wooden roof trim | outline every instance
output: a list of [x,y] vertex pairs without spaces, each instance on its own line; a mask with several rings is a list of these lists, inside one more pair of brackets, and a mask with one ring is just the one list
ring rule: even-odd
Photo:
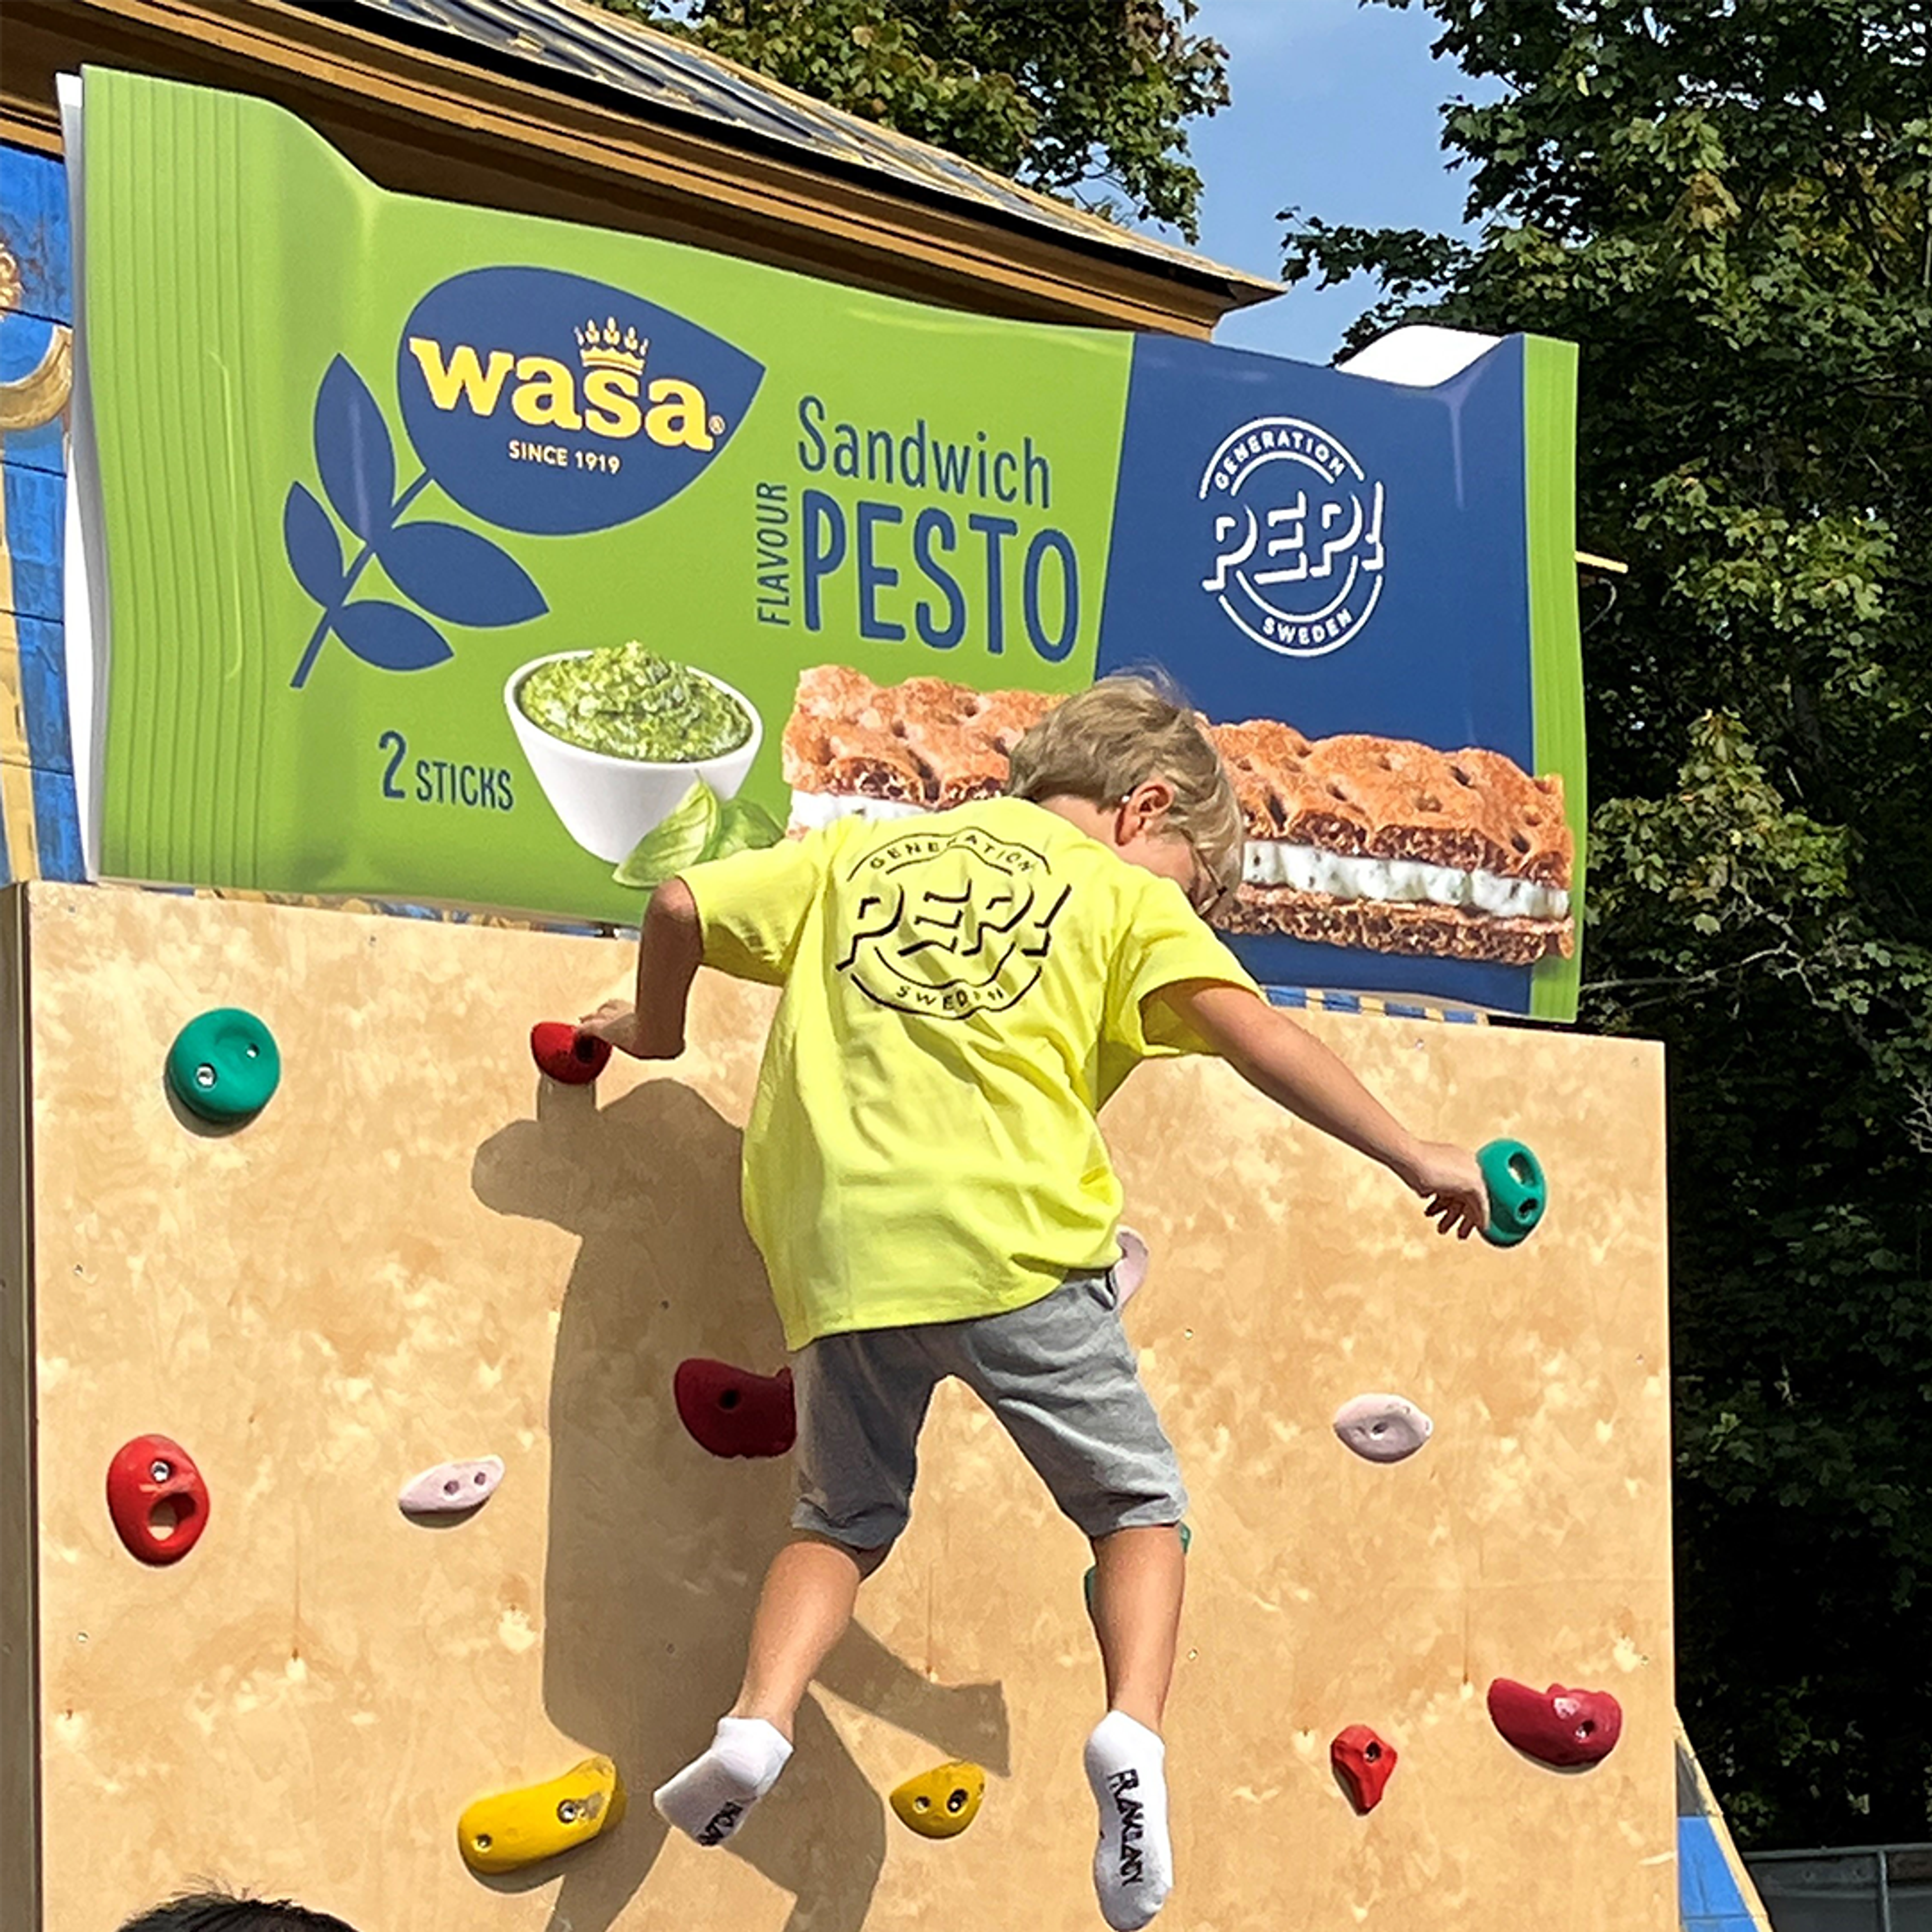
[[129,68],[265,95],[307,119],[383,186],[656,235],[921,300],[986,313],[1206,336],[1221,316],[1247,298],[1236,289],[1204,287],[991,220],[902,197],[510,76],[448,62],[351,24],[269,0],[8,0],[8,68],[0,98],[10,122],[57,132],[51,76],[82,61]]

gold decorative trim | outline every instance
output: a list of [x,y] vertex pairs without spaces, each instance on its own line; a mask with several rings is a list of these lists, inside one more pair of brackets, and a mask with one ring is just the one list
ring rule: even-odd
[[72,388],[72,331],[64,326],[55,325],[49,345],[36,368],[27,375],[11,381],[0,381],[0,433],[24,431],[39,428],[57,418],[68,404]]

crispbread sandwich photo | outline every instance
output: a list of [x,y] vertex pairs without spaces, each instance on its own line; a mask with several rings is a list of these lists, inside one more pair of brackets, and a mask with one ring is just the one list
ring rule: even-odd
[[[1216,921],[1234,934],[1271,934],[1373,952],[1523,965],[1575,950],[1571,898],[1574,853],[1560,776],[1530,775],[1502,752],[1476,746],[1445,752],[1413,741],[1348,733],[1312,741],[1286,723],[1259,719],[1206,724],[1227,766],[1246,822],[1243,884]],[[844,666],[821,664],[804,670],[782,740],[782,775],[792,794],[789,830],[801,832],[855,812],[878,819],[939,811],[1002,790],[1012,745],[1056,702],[1052,694],[1021,690],[985,692],[931,676],[884,686]]]

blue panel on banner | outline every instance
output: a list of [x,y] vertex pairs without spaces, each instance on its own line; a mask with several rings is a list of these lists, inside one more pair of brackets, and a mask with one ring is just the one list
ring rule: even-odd
[[8,306],[23,314],[70,324],[73,307],[69,203],[64,167],[58,160],[16,148],[0,145],[0,245],[12,260],[12,273],[0,262],[0,290],[17,283],[17,292]]
[[10,578],[0,574],[0,608],[58,622],[64,616],[64,484],[59,475],[8,460],[0,464],[0,502],[3,502],[5,546],[11,558]]
[[23,616],[17,621],[21,695],[28,758],[34,767],[71,775],[73,766],[65,677],[64,631],[61,624]]
[[35,767],[32,773],[40,875],[44,879],[79,882],[85,880],[75,783],[70,772]]
[[[1216,724],[1280,718],[1312,740],[1347,732],[1415,740],[1445,751],[1483,745],[1534,770],[1534,744],[1526,557],[1522,342],[1509,339],[1436,388],[1412,388],[1168,338],[1145,336],[1136,342],[1097,667],[1102,675],[1153,656],[1186,668],[1188,695]],[[1234,942],[1249,969],[1268,982],[1415,994],[1422,976],[1435,998],[1521,1011],[1527,1004],[1527,968],[1370,953],[1265,934]]]

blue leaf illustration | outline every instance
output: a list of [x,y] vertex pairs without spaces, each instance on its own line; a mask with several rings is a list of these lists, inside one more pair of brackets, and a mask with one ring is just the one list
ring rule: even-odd
[[327,496],[343,522],[367,542],[387,528],[392,518],[395,478],[394,454],[390,435],[379,407],[363,380],[343,356],[338,355],[330,364],[319,389],[314,411],[314,437],[317,466]]
[[524,622],[544,614],[548,606],[536,584],[517,561],[489,540],[464,528],[436,522],[418,522],[396,526],[376,539],[377,554],[396,587],[430,614],[448,622],[476,627],[500,626]]
[[344,576],[340,542],[334,527],[320,503],[307,487],[298,481],[291,484],[284,506],[284,544],[293,573],[307,594],[325,609],[332,608],[344,593]]
[[334,614],[334,627],[345,646],[359,659],[378,668],[394,671],[414,671],[430,668],[454,656],[453,650],[440,632],[415,612],[397,604],[366,599],[344,607]]

